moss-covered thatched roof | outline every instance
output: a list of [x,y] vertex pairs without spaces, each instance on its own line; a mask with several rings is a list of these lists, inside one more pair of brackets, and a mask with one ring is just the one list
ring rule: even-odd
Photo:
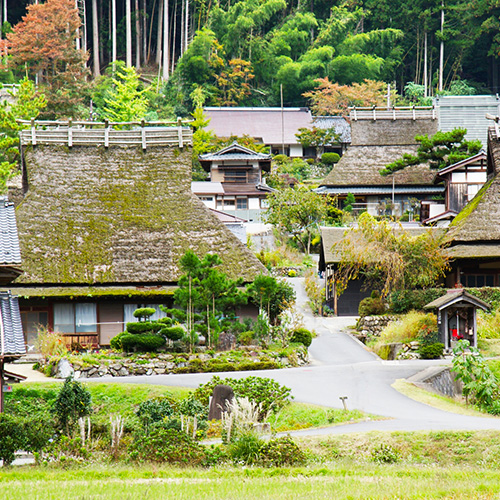
[[17,211],[18,228],[25,274],[16,281],[22,283],[60,283],[64,284],[121,283],[168,283],[177,281],[181,273],[177,263],[187,249],[192,249],[201,257],[208,252],[219,254],[223,261],[222,268],[228,275],[250,281],[264,268],[251,252],[191,193],[191,150],[163,147],[149,148],[144,152],[138,148],[80,146],[69,149],[63,146],[38,146],[24,150],[24,155],[29,188]]
[[409,145],[403,146],[351,146],[320,184],[326,186],[373,186],[392,185],[393,179],[396,186],[405,185],[433,185],[435,174],[427,165],[419,165],[408,167],[390,176],[383,176],[378,172],[387,165],[400,158],[405,154],[415,154],[418,146]]

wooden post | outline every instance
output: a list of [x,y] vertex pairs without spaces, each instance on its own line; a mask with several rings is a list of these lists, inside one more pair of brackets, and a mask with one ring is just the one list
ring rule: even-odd
[[182,120],[179,116],[177,119],[178,135],[178,137],[179,147],[183,147],[182,122]]
[[393,115],[393,121],[397,120],[396,119],[396,111],[395,106],[392,107]]
[[72,120],[71,117],[68,121],[68,147],[72,147],[73,143],[72,128]]
[[376,121],[376,106],[374,105],[372,109],[373,111],[373,121]]
[[36,144],[36,134],[35,119],[33,118],[31,118],[31,133],[32,145],[35,146]]
[[104,144],[107,149],[109,146],[109,121],[106,119],[105,118],[104,125],[105,125],[104,132]]
[[145,121],[143,118],[141,121],[141,131],[142,149],[145,150],[146,150],[146,134],[145,125]]
[[415,122],[416,118],[415,105],[413,105],[412,108],[412,118]]

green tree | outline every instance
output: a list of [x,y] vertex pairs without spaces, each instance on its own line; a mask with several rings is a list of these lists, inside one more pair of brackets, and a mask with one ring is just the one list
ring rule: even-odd
[[116,71],[116,76],[112,78],[113,86],[104,98],[104,106],[101,112],[101,116],[105,119],[116,122],[121,122],[136,121],[144,119],[147,109],[147,100],[144,94],[146,89],[141,89],[140,81],[134,67],[119,67]]
[[457,128],[449,132],[438,131],[434,136],[430,137],[426,135],[420,136],[416,136],[415,139],[420,144],[416,155],[404,154],[403,157],[388,165],[379,172],[383,176],[392,174],[409,166],[424,163],[428,163],[430,168],[435,169],[440,169],[470,157],[478,153],[482,147],[480,140],[469,141],[465,139],[466,129]]
[[365,212],[358,218],[358,226],[347,230],[342,240],[335,244],[335,250],[340,253],[340,263],[336,278],[339,292],[344,291],[349,281],[359,278],[363,278],[367,286],[372,289],[381,289],[384,297],[396,290],[416,288],[428,288],[434,286],[439,279],[443,277],[448,267],[448,259],[444,253],[439,241],[433,233],[429,231],[418,236],[413,236],[401,227],[395,227],[386,221],[376,221],[372,216]]
[[[289,233],[294,240],[302,247],[303,251],[309,253],[312,236],[319,223],[325,216],[327,211],[325,198],[304,187],[298,188],[288,188],[271,193],[267,198],[269,206],[264,215],[265,221]],[[305,232],[306,238],[306,243],[303,242],[302,236]]]
[[316,148],[316,155],[317,159],[320,159],[324,151],[325,146],[327,146],[338,143],[339,139],[339,134],[337,134],[334,128],[324,129],[313,126],[310,128],[299,128],[299,131],[296,136],[302,146],[306,147],[312,147]]
[[59,427],[62,430],[69,436],[72,435],[75,426],[79,418],[89,415],[92,411],[90,392],[80,383],[68,377],[65,381],[63,386],[59,392],[52,409]]
[[5,192],[7,182],[10,177],[15,171],[19,161],[19,133],[23,126],[15,120],[28,120],[32,118],[37,118],[41,111],[46,107],[47,103],[44,95],[36,90],[34,83],[26,77],[20,83],[16,94],[12,94],[16,99],[13,105],[9,108],[5,101],[0,107],[0,193]]

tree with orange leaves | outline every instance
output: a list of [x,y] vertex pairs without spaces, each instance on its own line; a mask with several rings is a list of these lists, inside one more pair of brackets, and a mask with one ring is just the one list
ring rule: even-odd
[[28,12],[7,36],[9,44],[9,53],[12,63],[19,67],[25,67],[30,76],[37,76],[40,84],[47,86],[45,90],[48,102],[47,108],[52,115],[73,115],[76,107],[82,101],[82,87],[85,83],[88,72],[85,66],[89,54],[76,48],[77,31],[81,25],[81,20],[77,9],[74,0],[47,0],[47,2],[28,6]]
[[304,93],[303,96],[311,100],[311,109],[316,116],[345,115],[349,114],[348,108],[352,106],[377,106],[384,105],[386,101],[387,87],[387,83],[365,79],[363,83],[354,83],[351,85],[342,85],[332,82],[327,77],[315,80],[319,85],[315,90]]

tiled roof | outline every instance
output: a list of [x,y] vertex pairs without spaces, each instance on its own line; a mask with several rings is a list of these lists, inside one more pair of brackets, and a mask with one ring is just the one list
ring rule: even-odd
[[15,215],[14,204],[8,201],[7,197],[3,196],[0,196],[0,265],[17,265],[21,264],[21,256],[17,230],[16,219]]
[[12,296],[10,292],[0,292],[0,357],[5,357],[11,355],[17,355],[24,354],[26,351],[18,301],[17,297]]
[[310,128],[312,123],[312,116],[309,108],[284,108],[283,113],[281,108],[221,107],[206,107],[205,112],[210,119],[207,129],[211,130],[219,137],[241,136],[246,135],[262,141],[265,144],[298,144],[298,140],[295,135],[300,128]]
[[212,153],[207,153],[199,156],[200,161],[209,161],[232,160],[248,160],[271,161],[271,155],[263,153],[256,152],[238,144],[235,142],[228,147]]

